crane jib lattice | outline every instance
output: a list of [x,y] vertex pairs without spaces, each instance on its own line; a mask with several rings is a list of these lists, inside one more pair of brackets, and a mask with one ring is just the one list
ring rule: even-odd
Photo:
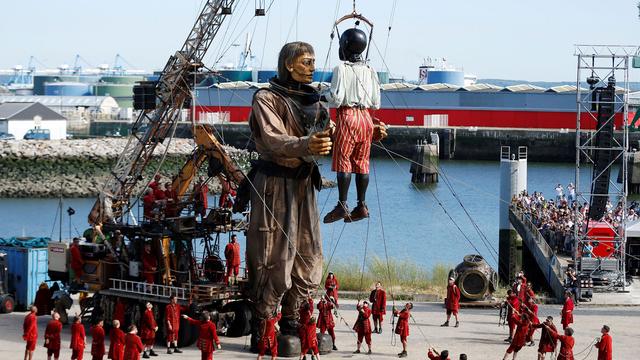
[[[142,172],[148,164],[158,144],[164,141],[171,133],[177,124],[183,105],[190,95],[188,75],[202,66],[201,62],[221,26],[226,15],[220,8],[233,5],[234,0],[210,0],[205,4],[181,49],[170,57],[163,70],[156,86],[156,110],[142,110],[133,126],[133,133],[118,159],[89,216],[89,223],[119,222],[123,216],[128,203],[138,182],[142,180]],[[140,134],[136,132],[145,124],[148,124],[147,130]]]

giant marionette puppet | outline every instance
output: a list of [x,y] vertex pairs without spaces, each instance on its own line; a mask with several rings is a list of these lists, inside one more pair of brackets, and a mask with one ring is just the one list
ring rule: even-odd
[[[332,144],[328,127],[329,119],[328,109],[322,104],[318,91],[310,86],[315,68],[315,55],[311,45],[301,42],[292,42],[284,45],[280,52],[278,62],[278,76],[271,79],[269,87],[257,91],[254,95],[249,123],[259,159],[252,163],[252,169],[248,176],[251,209],[250,220],[247,235],[247,261],[254,318],[252,344],[268,338],[267,324],[273,324],[279,318],[281,341],[291,345],[278,349],[282,355],[291,354],[299,355],[300,347],[298,337],[298,309],[318,287],[322,276],[322,241],[318,224],[319,217],[316,196],[321,184],[321,177],[314,156],[329,154]],[[238,200],[235,204],[241,204],[246,193],[245,183],[238,191]],[[279,304],[282,311],[278,315]]]
[[[353,14],[348,15],[336,21],[336,29],[340,22],[350,18],[357,18],[356,27],[345,30],[339,37],[339,56],[342,61],[333,71],[329,100],[336,109],[336,124],[332,160],[332,171],[336,172],[339,194],[339,199],[335,208],[324,217],[324,223],[330,223],[340,220],[351,222],[366,218],[370,215],[365,201],[369,178],[369,160],[372,141],[379,141],[386,137],[385,124],[372,117],[370,111],[380,108],[380,85],[376,71],[367,62],[367,54],[362,54],[368,46],[367,36],[365,32],[357,27],[361,20],[369,24],[371,38],[373,26],[369,21],[354,10]],[[350,212],[347,203],[347,198],[353,172],[355,175],[357,198],[357,206]]]

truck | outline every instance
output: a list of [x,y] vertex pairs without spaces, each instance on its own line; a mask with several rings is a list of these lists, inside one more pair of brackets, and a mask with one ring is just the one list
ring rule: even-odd
[[8,258],[6,253],[0,252],[0,313],[10,313],[14,310],[15,302],[13,296],[9,293],[8,286],[8,263],[7,265]]

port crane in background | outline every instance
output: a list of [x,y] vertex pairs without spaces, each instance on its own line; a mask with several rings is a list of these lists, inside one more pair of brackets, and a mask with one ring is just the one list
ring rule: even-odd
[[[190,185],[201,167],[207,164],[209,177],[217,177],[237,188],[245,177],[215,137],[213,127],[195,123],[193,128],[196,147],[172,182],[180,201],[177,216],[169,217],[162,211],[151,219],[147,218],[129,223],[131,208],[137,204],[136,189],[140,182],[148,182],[143,173],[159,143],[170,142],[182,109],[189,107],[194,77],[201,73],[203,58],[226,17],[232,13],[234,0],[209,0],[205,4],[181,49],[169,58],[157,82],[142,82],[134,87],[134,106],[141,110],[132,128],[132,134],[97,199],[88,217],[89,222],[105,240],[103,244],[89,243],[81,245],[81,253],[85,261],[82,292],[88,295],[81,303],[83,321],[89,322],[101,317],[108,326],[119,309],[127,314],[123,327],[138,322],[146,301],[156,304],[159,319],[163,317],[164,306],[172,295],[195,316],[202,310],[213,311],[223,323],[227,336],[243,336],[249,334],[251,313],[245,300],[246,276],[242,276],[235,284],[229,285],[224,281],[224,264],[218,254],[222,234],[230,235],[236,231],[243,231],[247,222],[243,219],[233,219],[230,209],[213,208],[199,219],[189,210],[193,208],[193,196],[188,194]],[[53,243],[49,245],[50,279],[71,283],[68,274],[68,243]],[[158,261],[154,285],[142,280],[145,244],[151,244],[153,255]],[[182,345],[192,344],[198,336],[186,322],[180,329]],[[124,261],[122,248],[128,252]]]

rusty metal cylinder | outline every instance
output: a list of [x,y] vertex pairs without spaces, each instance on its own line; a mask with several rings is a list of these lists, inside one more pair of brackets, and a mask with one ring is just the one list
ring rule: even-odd
[[467,300],[482,300],[495,291],[498,281],[497,273],[493,269],[485,260],[482,256],[473,254],[465,256],[463,262],[457,265],[455,269],[456,277],[456,282],[460,290],[462,297]]

